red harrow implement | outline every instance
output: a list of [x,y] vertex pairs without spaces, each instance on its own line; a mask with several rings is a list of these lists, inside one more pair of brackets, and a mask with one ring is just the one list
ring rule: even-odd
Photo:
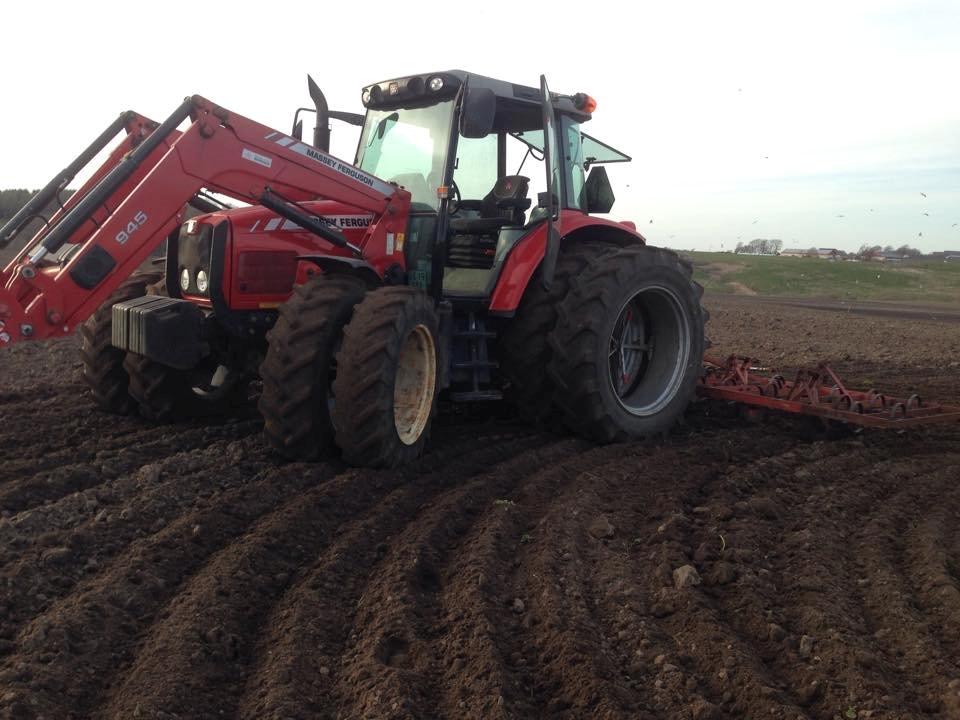
[[746,357],[731,356],[726,361],[704,357],[704,372],[698,387],[698,395],[711,399],[734,402],[750,407],[806,415],[863,426],[889,429],[960,421],[960,407],[925,402],[917,394],[906,398],[892,397],[874,390],[858,391],[849,389],[827,364],[821,363],[814,369],[799,370],[792,382],[780,374],[755,365],[756,361]]

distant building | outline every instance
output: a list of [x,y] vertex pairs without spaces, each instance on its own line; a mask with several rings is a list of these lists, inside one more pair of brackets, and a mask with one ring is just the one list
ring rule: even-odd
[[817,248],[817,255],[820,259],[833,260],[837,260],[841,256],[841,252],[837,249],[831,248]]
[[780,255],[788,257],[806,257],[809,251],[808,249],[800,249],[792,248],[790,249],[785,249],[781,251]]
[[954,251],[947,250],[949,251],[934,251],[923,257],[932,260],[947,262],[956,262],[960,261],[960,250]]
[[902,254],[895,252],[890,252],[884,251],[875,256],[872,260],[884,262],[902,262],[905,258]]

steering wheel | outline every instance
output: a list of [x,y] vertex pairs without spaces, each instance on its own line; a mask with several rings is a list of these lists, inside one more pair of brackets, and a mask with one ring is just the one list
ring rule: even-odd
[[461,201],[462,200],[460,191],[455,181],[451,179],[449,188],[452,192],[452,197],[450,197],[448,193],[447,207],[448,215],[454,215],[458,213],[460,209]]

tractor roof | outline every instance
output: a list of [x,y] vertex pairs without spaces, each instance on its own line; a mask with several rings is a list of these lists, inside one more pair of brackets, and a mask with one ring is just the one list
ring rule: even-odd
[[[460,70],[449,70],[396,78],[369,85],[363,88],[363,100],[365,107],[373,109],[393,109],[429,105],[441,100],[455,97],[460,88],[469,82],[469,87],[480,87],[490,89],[497,98],[497,115],[505,118],[507,114],[529,115],[534,122],[538,116],[541,99],[540,92],[537,88],[508,82]],[[582,93],[572,96],[552,93],[554,105],[558,111],[573,115],[582,123],[592,116],[582,108],[587,96]]]

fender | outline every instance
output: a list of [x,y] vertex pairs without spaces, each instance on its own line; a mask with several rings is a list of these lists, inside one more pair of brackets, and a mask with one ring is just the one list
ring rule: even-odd
[[[512,249],[506,260],[490,300],[489,313],[510,316],[515,312],[534,274],[545,256],[547,231],[547,223],[542,223],[535,228]],[[645,238],[637,231],[633,223],[622,223],[592,216],[573,210],[562,210],[561,215],[562,243],[581,237],[591,237],[625,245],[633,243],[646,244]]]
[[[373,266],[359,258],[325,255],[300,255],[296,258],[301,264],[310,263],[317,266],[325,273],[331,274],[335,273],[355,275],[364,281],[370,288],[378,287],[384,283]],[[301,272],[298,267],[297,282],[302,282]]]

